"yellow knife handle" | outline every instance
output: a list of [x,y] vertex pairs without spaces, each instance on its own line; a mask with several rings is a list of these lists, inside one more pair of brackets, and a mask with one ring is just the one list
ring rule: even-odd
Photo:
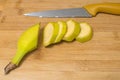
[[94,16],[98,13],[100,12],[112,14],[120,15],[120,3],[99,3],[97,4],[92,4],[84,6],[85,9],[93,16]]

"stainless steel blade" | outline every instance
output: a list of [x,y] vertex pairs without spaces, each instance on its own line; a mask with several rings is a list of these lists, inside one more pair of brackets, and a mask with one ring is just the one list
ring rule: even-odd
[[55,10],[51,10],[40,12],[35,12],[24,14],[26,16],[32,16],[45,17],[57,17],[62,18],[75,17],[92,17],[92,15],[87,12],[84,8],[73,8],[71,9],[67,9]]

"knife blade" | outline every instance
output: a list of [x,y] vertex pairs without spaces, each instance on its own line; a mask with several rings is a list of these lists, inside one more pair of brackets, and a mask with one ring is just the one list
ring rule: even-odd
[[23,15],[29,16],[33,16],[46,17],[93,17],[87,12],[86,11],[84,8],[73,8],[71,9],[66,9],[56,10],[52,10],[40,12],[34,12],[25,14]]
[[106,13],[118,15],[120,15],[120,3],[96,3],[98,4],[93,4],[87,5],[81,8],[73,8],[67,9],[53,10],[44,11],[34,12],[23,14],[26,16],[31,16],[46,17],[56,17],[61,18],[76,17],[81,17],[90,18],[96,16],[96,14],[101,12]]

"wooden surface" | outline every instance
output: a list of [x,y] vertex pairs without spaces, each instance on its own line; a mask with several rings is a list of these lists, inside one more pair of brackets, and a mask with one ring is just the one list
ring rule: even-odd
[[29,12],[38,11],[55,9],[72,8],[81,7],[88,4],[92,3],[107,2],[119,2],[120,4],[120,0],[61,0],[9,0],[0,0],[0,5],[1,5],[3,9],[0,13],[0,80],[120,80],[120,16],[111,15],[107,14],[99,14],[95,17],[91,18],[71,18],[76,21],[81,22],[87,22],[92,26],[94,31],[94,35],[91,41],[84,43],[83,44],[76,41],[70,42],[72,43],[62,42],[59,44],[54,45],[47,48],[44,48],[42,44],[41,43],[41,36],[42,34],[40,34],[40,40],[38,50],[35,51],[29,54],[23,61],[19,68],[18,68],[13,71],[8,75],[4,75],[4,71],[3,70],[6,65],[12,58],[15,54],[16,50],[17,41],[22,32],[24,31],[32,25],[41,22],[41,33],[42,33],[42,29],[47,23],[48,22],[52,22],[60,20],[66,21],[70,19],[70,18],[48,18],[28,17],[21,15]]

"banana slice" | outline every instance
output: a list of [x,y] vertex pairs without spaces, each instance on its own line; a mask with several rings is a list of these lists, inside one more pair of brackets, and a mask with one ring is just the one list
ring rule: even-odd
[[55,40],[58,34],[59,28],[58,24],[54,22],[50,22],[50,24],[49,22],[45,28],[44,27],[43,38],[43,45],[46,46],[47,46],[53,43]]
[[76,22],[72,20],[68,20],[70,21],[67,21],[67,31],[64,37],[63,36],[63,40],[67,41],[71,41],[75,39],[78,35],[80,31],[80,26],[79,28],[80,25]]
[[90,25],[86,23],[80,23],[81,32],[79,34],[76,38],[76,40],[80,42],[84,42],[89,41],[92,37],[93,34],[92,29]]
[[67,27],[66,23],[62,21],[59,21],[57,22],[59,26],[59,31],[57,36],[54,42],[55,43],[57,43],[61,41],[65,34],[67,29]]

